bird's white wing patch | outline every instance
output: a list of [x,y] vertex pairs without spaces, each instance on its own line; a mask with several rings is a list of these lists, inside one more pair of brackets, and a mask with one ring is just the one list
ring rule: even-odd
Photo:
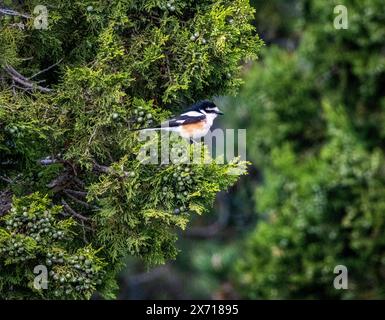
[[184,123],[186,121],[184,120],[178,120],[175,122],[180,123]]
[[191,111],[181,114],[181,116],[198,117],[201,117],[202,115],[202,113],[195,111]]

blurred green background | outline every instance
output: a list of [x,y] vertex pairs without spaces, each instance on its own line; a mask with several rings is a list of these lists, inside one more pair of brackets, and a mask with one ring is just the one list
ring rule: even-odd
[[[259,60],[253,65],[246,65],[244,72],[244,84],[238,96],[221,98],[219,104],[226,114],[220,126],[224,128],[247,128],[247,158],[252,163],[247,176],[228,192],[219,195],[211,214],[195,219],[186,232],[180,234],[179,247],[181,251],[175,262],[148,271],[138,261],[130,259],[121,275],[119,299],[315,299],[368,299],[385,297],[385,83],[385,8],[383,0],[268,0],[254,0],[253,4],[256,10],[255,21],[256,30],[266,44]],[[348,290],[336,290],[333,285],[334,267],[341,264],[348,268]],[[348,9],[348,29],[336,29],[333,23],[336,16],[334,7],[341,4]]]

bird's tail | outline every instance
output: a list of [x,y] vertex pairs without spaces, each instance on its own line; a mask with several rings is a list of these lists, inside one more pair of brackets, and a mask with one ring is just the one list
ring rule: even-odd
[[153,127],[151,128],[142,128],[130,129],[130,131],[155,131],[163,129],[160,127]]

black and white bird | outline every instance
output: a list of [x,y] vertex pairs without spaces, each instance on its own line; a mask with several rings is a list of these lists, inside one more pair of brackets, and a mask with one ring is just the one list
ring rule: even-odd
[[178,116],[168,120],[156,127],[150,128],[138,129],[142,131],[159,130],[170,131],[178,133],[182,137],[194,141],[195,139],[199,139],[207,134],[212,126],[215,119],[218,115],[224,115],[219,109],[213,102],[205,100],[206,101],[201,101],[191,106]]

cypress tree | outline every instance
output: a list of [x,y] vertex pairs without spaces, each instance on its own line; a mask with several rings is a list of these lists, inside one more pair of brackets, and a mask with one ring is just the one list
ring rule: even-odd
[[[0,249],[0,299],[88,299],[96,290],[109,299],[116,293],[116,274],[122,268],[126,255],[139,257],[150,266],[161,264],[176,257],[178,251],[175,245],[177,229],[185,229],[192,214],[201,214],[209,208],[217,192],[224,190],[237,180],[237,175],[229,174],[230,169],[245,166],[236,160],[221,166],[214,161],[210,164],[165,164],[143,165],[137,157],[143,144],[132,130],[159,123],[197,100],[235,92],[241,82],[240,73],[242,61],[255,58],[261,44],[250,22],[254,14],[247,1],[116,0],[112,1],[27,0],[0,2]],[[48,289],[35,288],[36,266],[47,267]]]

